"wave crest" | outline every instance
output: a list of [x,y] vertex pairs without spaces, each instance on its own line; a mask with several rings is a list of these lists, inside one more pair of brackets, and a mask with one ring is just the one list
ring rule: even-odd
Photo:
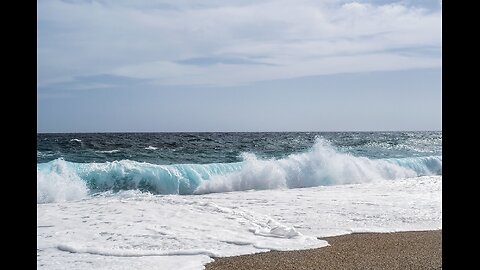
[[196,194],[256,189],[295,188],[329,185],[348,184],[367,182],[378,180],[388,180],[434,174],[439,167],[441,172],[441,157],[397,159],[369,159],[365,157],[358,157],[345,153],[337,152],[328,141],[319,139],[309,152],[298,154],[294,154],[282,159],[261,160],[251,154],[246,154],[244,164],[241,170],[227,175],[214,176],[208,181],[203,181],[195,191]]
[[37,164],[37,202],[40,203],[79,199],[90,193],[109,191],[132,190],[136,189],[157,194],[198,194],[256,189],[301,188],[305,187],[359,183],[380,180],[390,180],[424,175],[441,174],[442,166],[442,156],[419,157],[392,159],[370,159],[336,151],[328,141],[319,139],[309,151],[301,154],[293,154],[281,159],[261,159],[250,153],[243,153],[243,162],[231,163],[157,165],[128,160],[100,163],[73,163],[58,159],[47,163]]
[[37,203],[46,203],[68,201],[77,200],[86,197],[88,194],[88,189],[84,180],[80,178],[76,172],[70,168],[69,163],[60,159],[50,162],[49,167],[43,169],[37,165]]

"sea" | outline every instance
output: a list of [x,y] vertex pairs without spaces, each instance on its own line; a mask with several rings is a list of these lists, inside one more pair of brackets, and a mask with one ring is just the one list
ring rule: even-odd
[[425,131],[421,132],[338,132],[180,133],[87,133],[37,134],[37,269],[204,269],[204,265],[218,257],[258,253],[273,250],[298,250],[324,247],[329,244],[322,237],[362,232],[384,232],[434,230],[442,228],[442,131]]

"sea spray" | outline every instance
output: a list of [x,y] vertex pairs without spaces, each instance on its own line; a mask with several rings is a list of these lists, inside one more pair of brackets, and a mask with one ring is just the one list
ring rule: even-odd
[[292,154],[284,158],[276,159],[261,159],[251,153],[242,153],[243,161],[234,163],[190,164],[160,165],[127,160],[99,163],[74,163],[59,159],[37,165],[37,202],[41,203],[77,199],[84,197],[88,193],[108,191],[132,190],[136,189],[157,194],[197,194],[255,189],[260,190],[267,189],[292,188],[359,183],[380,180],[389,180],[426,175],[441,174],[442,162],[441,156],[418,157],[393,159],[372,159],[339,152],[326,140],[318,139],[314,145],[309,151],[298,154]]
[[48,165],[50,166],[45,166],[37,167],[37,203],[44,203],[70,201],[80,199],[86,197],[88,193],[87,183],[82,179],[79,176],[71,167],[69,163],[63,160],[56,160]]

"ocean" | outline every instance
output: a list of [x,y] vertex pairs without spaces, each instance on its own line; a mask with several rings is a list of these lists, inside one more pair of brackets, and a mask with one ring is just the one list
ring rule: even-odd
[[356,232],[376,232],[442,229],[442,131],[434,132],[292,132],[270,133],[117,133],[37,134],[37,269],[86,269],[200,269],[214,257],[248,254],[273,250],[293,250],[327,246],[327,242],[317,238]]

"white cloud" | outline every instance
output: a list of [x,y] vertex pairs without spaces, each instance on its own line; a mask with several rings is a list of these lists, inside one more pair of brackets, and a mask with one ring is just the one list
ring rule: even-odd
[[[109,74],[148,79],[157,84],[205,84],[218,85],[244,83],[256,81],[335,73],[405,69],[441,66],[441,55],[423,54],[421,49],[428,48],[441,51],[441,10],[432,10],[399,4],[374,5],[370,3],[338,1],[289,0],[253,1],[185,1],[55,1],[47,0],[38,2],[39,31],[38,46],[39,85],[45,85],[60,78],[100,74]],[[180,64],[182,60],[196,58],[231,58],[244,59],[243,63],[226,64],[221,61],[207,65],[196,65]],[[267,63],[272,65],[247,65],[248,61]],[[417,53],[406,55],[398,51],[406,49]]]

